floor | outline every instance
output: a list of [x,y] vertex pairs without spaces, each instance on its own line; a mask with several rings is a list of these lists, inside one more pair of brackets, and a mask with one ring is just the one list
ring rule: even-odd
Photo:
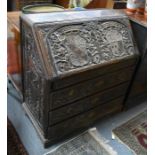
[[[25,147],[30,155],[44,155],[49,152],[57,146],[58,145],[55,145],[47,149],[44,148],[40,139],[37,133],[25,112],[20,101],[18,93],[17,93],[10,83],[8,86],[8,104],[7,108],[8,118],[9,118],[16,129],[19,136]],[[113,129],[136,115],[145,109],[146,109],[146,103],[143,103],[127,111],[120,113],[108,118],[101,120],[97,123],[96,122],[95,126],[101,135],[107,142],[118,154],[119,155],[133,155],[132,151],[129,149],[123,144],[114,139],[112,139],[112,129]]]

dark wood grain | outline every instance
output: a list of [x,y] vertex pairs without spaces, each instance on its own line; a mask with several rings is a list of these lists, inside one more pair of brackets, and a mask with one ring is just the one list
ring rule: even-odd
[[112,74],[107,74],[104,76],[102,76],[92,80],[89,80],[83,83],[80,83],[72,87],[66,88],[52,93],[51,96],[50,100],[51,102],[51,109],[54,109],[62,106],[66,104],[70,103],[87,96],[92,94],[119,84],[123,82],[124,82],[128,81],[133,73],[134,69],[134,67],[128,67],[130,68],[123,69],[119,71],[111,73]]
[[117,111],[120,111],[122,107],[122,103],[124,98],[123,96],[119,98],[112,101],[107,104],[100,106],[80,115],[79,115],[61,123],[54,126],[48,128],[48,138],[51,138],[53,140],[59,139],[67,135],[72,133],[74,131],[84,128],[88,127],[97,120],[104,117]]
[[80,113],[88,111],[88,110],[97,106],[101,104],[106,104],[110,102],[112,100],[120,96],[125,95],[126,90],[129,84],[127,83],[129,82],[126,82],[120,85],[107,90],[96,94],[89,97],[84,98],[86,99],[80,100],[78,101],[63,107],[50,112],[49,115],[49,124],[52,125],[56,123],[64,120],[74,116]]
[[68,77],[55,80],[54,83],[51,84],[51,91],[60,90],[58,89],[64,88],[69,86],[74,85],[81,82],[86,81],[92,78],[96,78],[96,77],[100,76],[117,71],[118,70],[120,70],[127,67],[132,66],[137,64],[137,59],[136,57],[132,57],[128,59],[124,59],[120,61],[119,60],[119,64],[118,62],[113,63],[115,62],[109,63],[110,64],[103,66],[105,67],[101,67],[94,69],[93,69],[83,72],[76,74],[76,76],[70,76]]

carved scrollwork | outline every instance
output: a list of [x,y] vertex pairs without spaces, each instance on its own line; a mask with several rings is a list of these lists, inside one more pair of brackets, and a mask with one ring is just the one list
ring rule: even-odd
[[[44,40],[47,45],[49,49],[49,54],[51,55],[57,71],[61,73],[87,66],[89,66],[117,59],[120,59],[124,57],[130,56],[134,54],[134,49],[132,41],[125,21],[125,25],[120,22],[114,21],[93,21],[91,22],[86,22],[78,24],[68,25],[60,25],[59,27],[57,24],[55,30],[52,26],[41,26],[40,28],[43,32],[45,38]],[[45,27],[45,31],[44,28]]]
[[42,74],[43,70],[42,72],[42,68],[41,63],[39,57],[37,52],[36,54],[37,49],[36,48],[34,39],[32,35],[32,32],[30,31],[25,31],[25,44],[24,48],[26,49],[24,49],[31,58],[32,60],[33,65],[34,63],[35,68],[39,74]]
[[44,84],[45,80],[39,76],[43,74],[41,63],[38,55],[34,39],[32,35],[32,31],[31,30],[28,26],[24,25],[21,25],[24,27],[22,28],[23,42],[24,62],[24,79],[25,99],[26,103],[30,109],[30,110],[34,116],[38,121],[40,125],[41,126],[43,119],[43,108],[44,90]]

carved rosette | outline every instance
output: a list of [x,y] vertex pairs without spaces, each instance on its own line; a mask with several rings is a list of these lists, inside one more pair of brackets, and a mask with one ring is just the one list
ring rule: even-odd
[[99,21],[91,21],[93,22],[81,23],[82,24],[65,25],[55,26],[55,29],[53,25],[39,26],[39,31],[41,31],[45,38],[44,40],[47,45],[50,54],[53,62],[54,62],[56,69],[59,73],[63,73],[77,69],[83,68],[86,66],[91,66],[113,60],[120,59],[124,57],[130,56],[134,54],[134,49],[132,41],[126,23],[125,25],[117,21],[107,21],[103,22]]

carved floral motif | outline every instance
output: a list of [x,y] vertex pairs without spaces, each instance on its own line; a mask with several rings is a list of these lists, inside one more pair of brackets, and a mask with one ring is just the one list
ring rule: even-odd
[[65,72],[87,66],[91,66],[95,64],[103,63],[109,61],[133,55],[134,51],[134,47],[127,28],[127,25],[123,25],[122,23],[115,21],[108,21],[104,22],[98,21],[89,22],[80,24],[70,25],[64,25],[60,26],[55,29],[51,26],[41,27],[40,28],[45,38],[44,40],[49,48],[49,52],[54,62],[57,71],[61,72]]
[[24,81],[25,97],[26,103],[29,107],[34,116],[38,121],[40,125],[43,123],[41,123],[43,120],[43,108],[44,90],[44,79],[41,78],[40,74],[42,74],[42,68],[39,57],[37,52],[35,43],[34,39],[32,35],[32,31],[25,25],[21,25],[23,26],[22,31],[24,38],[24,44],[23,48],[24,58]]

